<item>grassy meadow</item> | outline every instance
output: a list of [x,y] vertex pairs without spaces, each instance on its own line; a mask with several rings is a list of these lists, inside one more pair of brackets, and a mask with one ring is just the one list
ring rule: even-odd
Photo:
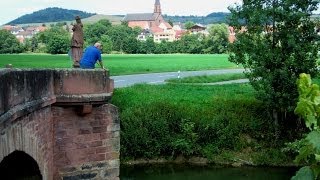
[[[228,61],[228,55],[224,54],[220,55],[201,55],[179,54],[164,54],[159,55],[155,54],[149,55],[130,55],[116,54],[106,55],[104,54],[102,58],[105,65],[110,71],[111,75],[139,74],[140,73],[168,72],[175,71],[184,71],[203,70],[218,69],[237,68],[236,65]],[[12,64],[14,68],[71,68],[72,62],[68,55],[60,55],[38,54],[0,54],[0,67],[3,67],[7,64]]]
[[166,82],[173,83],[212,83],[224,81],[236,80],[241,79],[245,79],[246,77],[244,73],[233,73],[229,74],[222,74],[198,76],[194,76],[182,78],[181,79],[177,78],[170,79],[166,80]]

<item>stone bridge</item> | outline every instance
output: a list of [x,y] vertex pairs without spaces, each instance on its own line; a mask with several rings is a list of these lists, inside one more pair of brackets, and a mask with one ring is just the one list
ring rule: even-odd
[[11,69],[7,68],[0,71],[0,179],[18,179],[22,177],[32,177],[36,179],[52,180],[105,179],[119,179],[120,124],[116,107],[110,103],[113,90],[113,80],[109,78],[109,74],[101,70],[61,69],[43,69],[39,70],[31,69]]

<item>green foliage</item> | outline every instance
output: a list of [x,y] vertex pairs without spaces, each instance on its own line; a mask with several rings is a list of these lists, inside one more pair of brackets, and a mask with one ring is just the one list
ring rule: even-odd
[[195,23],[191,21],[187,21],[184,25],[185,29],[190,30],[188,29],[192,29],[190,28],[195,25]]
[[195,146],[197,146],[196,142],[198,141],[198,136],[196,132],[195,131],[195,123],[190,120],[184,119],[182,119],[181,122],[180,129],[181,127],[180,132],[181,132],[177,137],[172,143],[173,149],[173,155],[178,154],[178,155],[181,154],[188,156],[193,154],[200,148]]
[[311,132],[302,140],[299,142],[304,142],[300,147],[299,151],[299,155],[297,156],[295,161],[298,163],[305,162],[310,165],[302,168],[298,171],[296,175],[291,179],[316,179],[319,177],[320,171],[320,128],[319,130],[320,124],[319,125],[320,117],[320,93],[319,86],[315,84],[312,84],[311,80],[310,75],[302,73],[297,81],[299,93],[299,100],[295,109],[295,113],[302,117],[305,121],[306,126],[308,127]]
[[140,42],[139,47],[138,53],[143,54],[149,54],[154,53],[156,48],[156,44],[154,42],[152,37],[150,37],[144,42]]
[[293,111],[298,95],[297,89],[295,82],[301,72],[305,72],[313,75],[317,72],[316,65],[318,49],[316,32],[314,30],[314,22],[310,20],[311,13],[316,10],[319,1],[315,0],[302,1],[282,0],[268,0],[266,1],[244,1],[242,5],[236,6],[230,9],[232,14],[230,21],[230,25],[234,27],[237,35],[237,39],[230,47],[231,52],[230,61],[238,64],[242,64],[247,71],[247,75],[251,84],[257,92],[258,98],[267,104],[274,118],[275,122],[283,122],[287,119],[293,118]]
[[212,75],[196,76],[181,78],[177,78],[166,80],[167,82],[176,83],[211,83],[225,81],[241,79],[244,79],[245,77],[246,76],[242,73],[239,73],[235,74],[231,73],[233,74],[224,74]]
[[20,44],[16,37],[8,31],[3,29],[4,30],[0,30],[0,54],[8,53],[12,54],[13,53],[18,53],[22,52],[23,48]]
[[209,27],[211,28],[208,29],[209,33],[209,35],[205,40],[205,46],[208,47],[203,49],[204,53],[219,53],[217,54],[225,53],[227,49],[228,44],[228,38],[229,34],[227,25],[225,24],[215,24]]
[[33,43],[39,42],[42,43],[44,43],[46,46],[46,52],[52,54],[66,54],[70,48],[70,35],[67,31],[60,27],[56,26],[53,27],[37,34],[37,41]]
[[111,27],[112,25],[112,23],[107,19],[102,19],[97,22],[105,26],[106,27]]
[[306,166],[307,167],[302,167],[297,173],[294,177],[290,178],[293,180],[312,180],[316,179],[312,170],[310,167]]
[[70,10],[54,7],[50,8],[48,8],[34,12],[33,13],[24,15],[8,23],[9,24],[19,24],[36,23],[53,22],[66,21],[70,21],[74,20],[75,16],[79,16],[82,18],[86,18],[95,15],[95,14],[85,12],[76,10]]
[[232,85],[211,87],[205,86],[196,87],[192,86],[168,85],[157,86],[143,85],[137,85],[132,87],[117,89],[114,93],[112,103],[120,107],[121,129],[121,158],[127,158],[131,159],[140,158],[144,158],[175,157],[181,155],[188,156],[201,156],[211,158],[215,155],[221,153],[226,150],[241,151],[243,147],[247,148],[247,144],[239,140],[242,134],[248,134],[255,139],[261,139],[260,132],[264,132],[265,139],[268,143],[272,137],[272,124],[263,120],[266,112],[261,103],[252,98],[252,87],[245,85]]
[[66,54],[70,48],[70,37],[61,35],[59,34],[53,34],[47,44],[47,52],[51,54]]
[[279,148],[262,148],[259,153],[255,154],[254,153],[253,160],[256,163],[254,164],[265,166],[273,166],[286,165],[285,162],[292,162],[292,160],[287,157]]
[[221,23],[225,23],[227,22],[227,18],[230,14],[231,13],[218,12],[215,12],[211,13],[206,16],[193,16],[195,15],[187,16],[174,16],[164,15],[164,19],[166,19],[169,23],[170,21],[175,22],[179,22],[184,23],[190,21],[194,22],[195,23],[206,24]]
[[102,49],[103,53],[110,53],[112,51],[113,47],[112,47],[113,45],[111,40],[109,36],[107,35],[102,35],[101,40],[102,45],[103,49],[103,51]]
[[191,35],[186,35],[182,36],[180,40],[177,43],[177,47],[178,52],[185,53],[196,54],[200,54],[202,51],[202,45],[201,38],[202,38],[200,34],[189,34]]
[[298,84],[299,98],[296,109],[295,108],[295,113],[301,116],[305,119],[306,123],[306,126],[311,130],[316,130],[319,128],[319,124],[320,118],[318,117],[318,113],[320,116],[320,94],[319,87],[317,84],[313,84],[309,75],[302,73],[304,74],[301,74],[299,79],[297,83]]
[[93,44],[100,41],[101,40],[101,36],[106,34],[107,30],[108,32],[108,27],[100,23],[96,23],[92,24],[86,25],[84,27],[84,40],[89,44]]
[[125,25],[116,25],[111,28],[110,28],[107,33],[111,39],[113,44],[113,50],[121,52],[130,53],[135,53],[137,49],[138,41],[136,38],[138,34],[138,32],[133,30],[133,29]]

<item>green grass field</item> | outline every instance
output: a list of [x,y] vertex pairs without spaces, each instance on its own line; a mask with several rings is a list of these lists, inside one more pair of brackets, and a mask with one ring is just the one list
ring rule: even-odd
[[[111,55],[103,55],[103,61],[105,65],[110,71],[111,75],[137,74],[142,73],[167,72],[176,71],[183,71],[204,70],[217,69],[238,68],[235,64],[228,62],[228,55],[224,54],[220,55],[197,55],[183,54],[149,55],[127,55],[113,54]],[[3,55],[3,53],[0,57],[0,68],[5,67],[6,64],[12,64],[14,68],[71,68],[72,63],[70,57],[66,55],[31,54],[7,54]]]
[[198,76],[189,77],[181,78],[182,79],[175,78],[166,80],[166,82],[175,83],[213,83],[223,81],[236,80],[240,79],[244,79],[246,78],[245,74],[241,73],[234,73],[230,74],[222,74]]

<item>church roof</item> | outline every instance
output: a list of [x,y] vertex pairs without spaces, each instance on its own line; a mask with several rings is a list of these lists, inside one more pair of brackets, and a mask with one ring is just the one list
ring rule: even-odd
[[124,19],[124,21],[151,21],[155,20],[155,18],[154,13],[139,13],[135,14],[127,14]]
[[160,0],[156,0],[155,3],[155,5],[160,5]]

